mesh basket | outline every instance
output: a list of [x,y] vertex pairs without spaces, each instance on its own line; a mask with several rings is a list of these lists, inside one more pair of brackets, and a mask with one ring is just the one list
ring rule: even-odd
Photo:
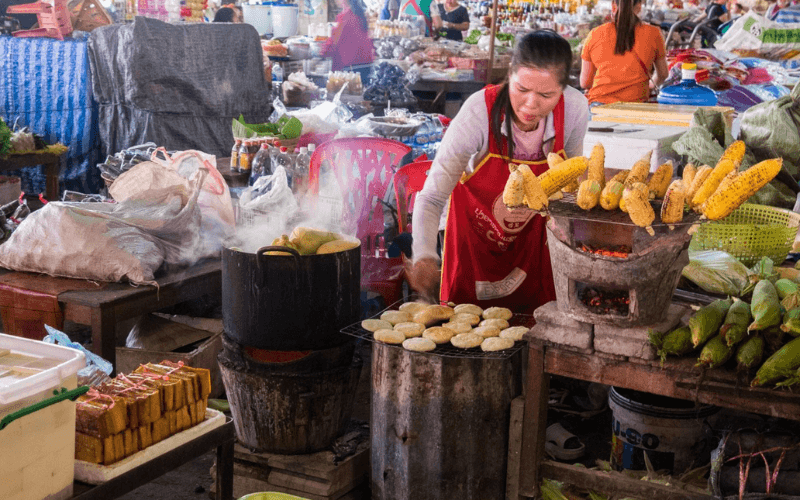
[[745,265],[751,267],[764,256],[769,257],[777,265],[781,264],[786,258],[791,249],[800,224],[800,214],[774,207],[750,204],[743,204],[730,215],[721,221],[702,224],[691,240],[689,250],[722,250],[732,255]]

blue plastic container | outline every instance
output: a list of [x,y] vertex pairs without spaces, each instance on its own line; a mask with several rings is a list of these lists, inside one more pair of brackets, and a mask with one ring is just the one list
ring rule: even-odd
[[680,83],[663,88],[659,93],[658,98],[658,103],[665,104],[687,105],[700,106],[713,106],[717,105],[717,97],[714,91],[705,87],[698,85],[695,78],[696,70],[696,64],[692,63],[683,63],[682,68],[682,79]]

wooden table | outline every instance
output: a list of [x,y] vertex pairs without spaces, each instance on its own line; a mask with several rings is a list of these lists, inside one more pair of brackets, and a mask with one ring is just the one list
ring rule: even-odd
[[110,283],[98,290],[79,290],[64,292],[58,295],[58,300],[63,310],[65,319],[80,324],[91,326],[93,351],[115,365],[116,357],[116,326],[117,322],[152,312],[209,294],[221,294],[221,262],[217,259],[203,261],[188,268],[165,276],[156,280],[159,286],[134,286],[122,283]]
[[127,472],[103,484],[94,486],[75,481],[73,485],[73,498],[80,500],[107,500],[119,497],[190,461],[214,449],[217,455],[216,488],[216,500],[229,500],[233,498],[233,454],[235,438],[234,422],[228,417],[226,423],[222,425]]
[[408,87],[413,91],[419,91],[436,92],[436,96],[430,105],[432,108],[426,111],[433,112],[444,113],[445,102],[447,93],[458,93],[465,94],[465,98],[469,95],[482,89],[486,86],[485,82],[472,80],[468,81],[434,80],[419,80]]
[[737,383],[735,374],[726,370],[708,370],[702,378],[700,369],[694,367],[695,358],[677,358],[668,360],[662,368],[659,361],[630,360],[622,361],[597,354],[579,353],[567,347],[547,344],[529,334],[525,335],[529,343],[526,389],[520,460],[519,493],[520,498],[536,498],[542,476],[601,491],[613,489],[618,495],[663,500],[709,500],[711,496],[692,493],[658,484],[628,478],[620,474],[612,474],[584,469],[544,459],[550,375],[556,375],[702,403],[800,421],[800,395],[783,390],[752,388],[745,382]]
[[66,154],[58,155],[50,153],[27,153],[23,154],[12,154],[0,159],[0,171],[16,170],[41,165],[45,166],[46,184],[46,190],[45,195],[48,200],[59,200],[59,176],[63,163],[66,158]]
[[248,187],[250,174],[232,171],[230,168],[230,162],[231,158],[229,157],[222,158],[218,157],[216,161],[217,162],[216,167],[227,183],[229,187],[233,188],[238,187]]

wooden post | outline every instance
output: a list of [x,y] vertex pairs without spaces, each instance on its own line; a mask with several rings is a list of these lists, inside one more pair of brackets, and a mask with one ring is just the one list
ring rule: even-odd
[[490,34],[490,41],[489,50],[490,54],[486,79],[486,85],[491,84],[492,72],[493,68],[494,56],[494,48],[497,26],[497,20],[498,0],[493,0],[492,15],[492,20]]

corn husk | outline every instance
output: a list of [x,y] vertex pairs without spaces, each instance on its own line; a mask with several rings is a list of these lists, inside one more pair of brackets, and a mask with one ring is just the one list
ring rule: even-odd
[[705,343],[708,339],[717,334],[722,323],[732,303],[731,299],[719,299],[704,307],[699,310],[690,318],[689,322],[692,338],[692,344],[697,347]]
[[800,308],[800,292],[795,292],[789,294],[782,298],[781,305],[784,309],[788,311],[793,309]]
[[738,346],[736,356],[739,371],[747,371],[759,365],[763,358],[765,345],[763,338],[759,335],[754,335]]
[[680,356],[690,353],[694,348],[692,342],[691,329],[687,326],[682,326],[666,333],[662,333],[652,329],[648,329],[648,337],[651,344],[657,349],[657,353],[663,363],[669,355],[676,356]]
[[696,366],[704,366],[708,368],[715,368],[725,363],[731,356],[733,351],[722,338],[721,335],[716,335],[706,342],[699,356]]
[[791,280],[784,278],[782,278],[777,280],[774,284],[779,297],[782,300],[789,295],[795,293],[799,291],[797,283]]
[[732,346],[743,340],[747,335],[747,330],[751,317],[749,304],[737,298],[731,306],[727,313],[720,330],[720,334],[728,346]]
[[780,305],[777,292],[774,285],[769,280],[765,279],[757,283],[753,292],[751,303],[751,313],[754,319],[753,323],[748,327],[748,331],[759,330],[763,330],[781,323],[781,316]]
[[783,331],[794,337],[800,336],[800,308],[796,308],[788,311],[784,314],[783,319],[783,323],[780,328]]
[[797,371],[800,367],[800,338],[796,338],[786,344],[768,358],[761,366],[751,384],[752,387],[761,386],[787,378],[796,376]]

